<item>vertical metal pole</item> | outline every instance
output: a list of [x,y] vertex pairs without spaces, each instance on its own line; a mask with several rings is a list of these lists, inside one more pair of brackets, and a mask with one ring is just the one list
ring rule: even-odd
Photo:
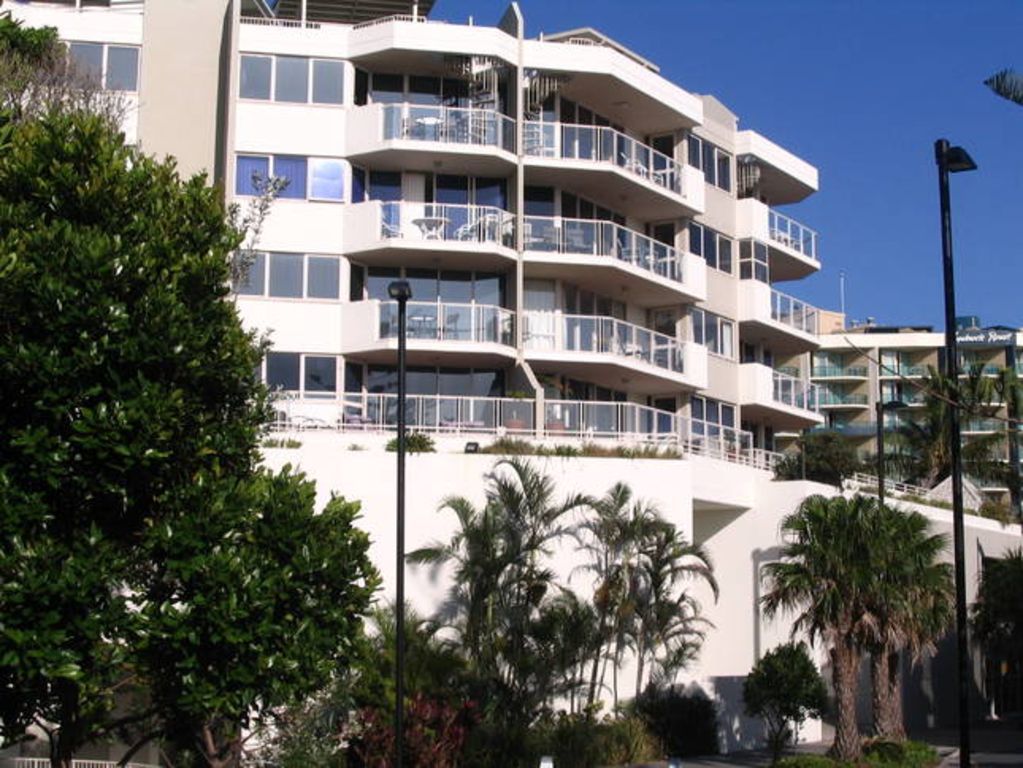
[[[960,750],[959,766],[969,766],[971,754],[969,712],[969,697],[970,677],[966,599],[961,441],[958,395],[949,409],[949,446],[952,464],[953,516],[953,536],[956,598]],[[953,382],[958,383],[958,353],[955,332],[955,306],[948,159],[949,142],[942,138],[934,143],[939,176],[943,274],[945,313],[945,374]]]
[[402,767],[404,737],[403,722],[405,650],[404,601],[405,482],[406,426],[406,377],[407,297],[398,298],[398,406],[397,429],[397,511],[396,534],[396,629],[395,698],[395,756],[394,765],[398,768]]
[[875,407],[876,415],[877,463],[878,495],[878,503],[879,509],[884,506],[885,483],[884,448],[884,427],[883,422],[884,412],[882,400],[881,383],[879,377],[878,386],[878,400]]

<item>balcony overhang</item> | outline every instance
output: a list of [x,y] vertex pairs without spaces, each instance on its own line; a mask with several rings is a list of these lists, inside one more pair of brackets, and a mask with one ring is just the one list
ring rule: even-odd
[[648,395],[664,395],[677,392],[681,389],[691,390],[699,388],[683,373],[678,373],[621,357],[599,353],[531,350],[527,349],[524,354],[534,371],[543,374],[558,374],[585,381],[614,390],[627,390],[633,393]]
[[823,423],[825,419],[819,413],[777,400],[774,396],[774,373],[770,367],[756,363],[740,364],[740,378],[739,382],[740,402],[743,420],[757,422],[770,426],[777,430],[799,430]]
[[526,183],[530,185],[558,186],[588,198],[601,205],[629,216],[649,220],[687,218],[704,212],[704,186],[701,174],[688,166],[683,166],[682,193],[677,194],[614,163],[549,157],[527,156],[525,160]]
[[736,158],[741,162],[753,162],[759,167],[759,179],[756,189],[757,197],[764,197],[772,206],[799,202],[818,190],[819,186],[817,169],[805,161],[754,131],[745,130],[737,132],[735,146]]
[[772,318],[772,290],[770,286],[755,280],[741,280],[739,309],[740,337],[745,343],[761,343],[770,349],[778,356],[788,356],[818,349],[820,345],[816,334]]

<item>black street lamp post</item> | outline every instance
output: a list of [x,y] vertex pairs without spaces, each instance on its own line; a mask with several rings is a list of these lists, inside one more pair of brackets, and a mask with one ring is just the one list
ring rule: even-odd
[[[970,676],[966,598],[961,441],[959,401],[948,407],[950,451],[952,467],[953,519],[953,534],[956,600],[960,753],[959,766],[969,766],[971,755],[969,709]],[[958,380],[958,353],[955,329],[955,307],[949,179],[949,173],[972,171],[977,167],[967,151],[961,147],[951,147],[946,139],[938,139],[934,146],[939,179],[944,296],[945,310],[945,374],[954,381]]]
[[394,767],[401,768],[402,764],[404,738],[403,719],[405,648],[404,613],[404,580],[405,492],[406,416],[406,375],[407,303],[412,295],[411,288],[407,280],[396,280],[388,285],[388,295],[398,303],[398,380],[397,425],[397,465],[396,556],[396,592],[395,611],[396,633],[394,736],[395,740],[395,750]]

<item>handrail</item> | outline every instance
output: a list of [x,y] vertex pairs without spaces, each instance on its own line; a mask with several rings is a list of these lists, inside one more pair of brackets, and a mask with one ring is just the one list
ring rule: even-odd
[[818,242],[819,236],[817,232],[801,224],[795,220],[773,209],[768,210],[769,237],[773,241],[795,250],[815,261],[819,261],[818,252]]
[[514,247],[515,218],[513,214],[495,206],[462,205],[398,201],[371,202],[367,204],[380,205],[380,235],[381,239],[432,240],[452,242],[499,245],[510,248]]
[[[408,301],[407,306],[407,336],[409,340],[427,340],[453,342],[495,343],[509,345],[514,344],[514,313],[510,310],[494,305],[468,303]],[[377,339],[397,338],[399,329],[398,314],[398,303],[393,301],[380,301],[378,310]]]
[[[15,757],[11,758],[13,768],[50,768],[51,762],[49,758],[33,757]],[[121,764],[116,761],[105,760],[73,759],[71,763],[72,768],[118,768]],[[134,762],[129,762],[125,764],[126,768],[160,768],[156,765]]]
[[401,14],[394,14],[361,22],[354,25],[352,29],[362,29],[386,23],[397,22],[432,23],[437,24],[448,23],[445,20],[431,19],[421,15]]
[[771,293],[771,319],[808,334],[816,335],[818,331],[818,309],[807,303],[772,288]]
[[818,404],[823,405],[868,405],[868,396],[863,393],[841,393],[826,390],[818,390]]
[[[895,492],[925,497],[930,491],[923,487],[897,481],[886,477],[885,480],[885,488]],[[875,489],[878,484],[878,480],[877,476],[864,473],[856,472],[847,480],[857,485]]]
[[576,315],[528,310],[523,313],[525,349],[534,350],[558,350],[568,352],[593,352],[635,359],[659,368],[679,373],[683,373],[683,346],[673,337],[630,323],[606,316]]
[[681,283],[684,278],[682,253],[673,247],[611,221],[558,217],[526,216],[524,220],[524,250],[565,254],[607,256],[622,261],[670,280]]
[[629,437],[645,440],[677,442],[679,434],[679,417],[674,413],[631,402],[618,402],[546,399],[544,405],[546,434],[550,436],[562,434],[589,438],[624,438]]
[[494,109],[470,108],[404,103],[382,104],[383,140],[409,140],[454,145],[484,146],[499,148],[511,153],[515,151],[515,120]]
[[610,163],[623,170],[678,195],[683,194],[682,184],[683,166],[672,158],[633,138],[610,127],[578,124],[571,124],[531,120],[524,123],[523,130],[524,154],[530,156],[592,161]]

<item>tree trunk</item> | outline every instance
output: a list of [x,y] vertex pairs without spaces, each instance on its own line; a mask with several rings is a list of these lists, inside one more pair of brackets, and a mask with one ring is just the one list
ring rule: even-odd
[[889,690],[887,681],[889,669],[888,668],[889,658],[884,649],[876,648],[871,651],[870,657],[871,671],[872,734],[881,737],[885,736],[886,719],[890,705],[888,701]]
[[893,740],[903,741],[907,738],[904,725],[902,705],[902,692],[900,668],[900,656],[898,652],[890,652],[888,666],[888,676],[886,682],[888,690],[887,698],[888,708],[885,720],[885,736]]
[[53,686],[59,702],[58,728],[51,734],[50,759],[52,768],[72,768],[73,762],[73,755],[78,742],[77,733],[79,726],[79,700],[77,684],[65,679],[58,679]]
[[873,708],[873,732],[875,736],[898,741],[905,740],[906,736],[903,724],[901,697],[901,684],[898,652],[885,648],[872,653],[871,664],[872,698]]
[[856,716],[857,677],[859,662],[859,657],[854,647],[843,639],[839,639],[831,651],[833,684],[836,700],[836,726],[834,742],[830,750],[831,756],[844,761],[854,761],[860,756],[861,746]]
[[642,642],[638,643],[637,656],[637,667],[636,682],[635,695],[638,699],[642,691],[642,683],[644,670],[645,652]]

